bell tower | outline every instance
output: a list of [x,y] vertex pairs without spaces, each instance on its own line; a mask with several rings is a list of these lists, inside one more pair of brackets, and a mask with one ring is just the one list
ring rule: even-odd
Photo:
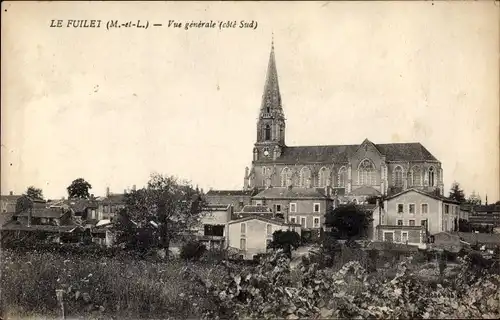
[[266,77],[260,110],[259,117],[257,124],[257,138],[254,150],[254,161],[265,160],[265,159],[274,160],[281,155],[282,149],[285,145],[285,118],[282,106],[282,102],[279,87],[274,48],[274,38],[271,45],[271,50],[268,64]]

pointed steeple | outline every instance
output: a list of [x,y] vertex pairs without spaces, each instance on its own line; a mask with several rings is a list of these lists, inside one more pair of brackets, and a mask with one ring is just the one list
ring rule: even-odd
[[281,96],[279,88],[277,69],[275,60],[274,43],[274,37],[273,35],[271,46],[271,50],[268,65],[264,90],[262,100],[261,108],[261,112],[267,113],[275,111],[282,111]]

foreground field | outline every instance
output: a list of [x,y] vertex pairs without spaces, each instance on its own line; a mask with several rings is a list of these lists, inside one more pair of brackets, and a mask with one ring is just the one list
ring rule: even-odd
[[500,298],[500,277],[488,270],[475,267],[469,259],[461,260],[454,266],[443,270],[440,275],[437,264],[415,264],[409,259],[369,274],[358,260],[349,262],[342,267],[319,268],[318,264],[306,261],[294,270],[290,270],[290,261],[278,252],[265,259],[257,266],[239,266],[227,263],[188,263],[181,261],[158,262],[112,258],[67,257],[57,253],[23,253],[4,251],[2,255],[1,294],[2,313],[5,318],[55,318],[61,314],[55,293],[56,289],[65,289],[65,311],[68,318],[124,319],[151,318],[159,319],[218,318],[225,319],[260,318],[392,318],[499,318]]

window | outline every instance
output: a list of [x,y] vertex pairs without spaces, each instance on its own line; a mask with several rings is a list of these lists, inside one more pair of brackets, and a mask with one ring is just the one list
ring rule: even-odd
[[320,226],[320,218],[316,217],[315,217],[313,221],[313,224],[314,228],[319,228]]
[[113,213],[117,210],[116,209],[115,205],[111,205],[110,208],[110,212]]
[[434,167],[430,167],[428,170],[428,176],[429,186],[435,186],[435,172]]
[[346,169],[345,167],[341,167],[339,170],[338,175],[338,186],[341,187],[345,187],[346,177]]
[[267,229],[266,227],[267,231],[266,229],[267,232],[267,235],[270,236],[272,235],[272,226],[271,224],[267,224]]
[[245,223],[241,223],[241,234],[245,234],[246,232],[246,225]]
[[403,243],[407,243],[408,241],[408,232],[402,232],[401,235],[401,242]]
[[304,228],[308,227],[307,226],[306,221],[306,217],[301,217],[301,226]]
[[287,187],[291,185],[292,181],[292,172],[289,168],[285,167],[281,172],[281,186],[283,187]]
[[266,239],[266,248],[269,248],[272,241],[271,239]]
[[403,213],[404,211],[404,205],[402,204],[398,204],[397,207],[397,212],[399,213]]
[[397,225],[399,226],[403,226],[403,220],[402,219],[398,219],[397,221]]
[[446,220],[445,219],[443,227],[443,231],[447,231],[448,229],[448,221]]
[[402,187],[403,185],[403,171],[401,167],[399,166],[397,166],[394,171],[394,186],[397,187]]
[[392,232],[384,232],[384,241],[391,242],[393,242],[394,237],[394,233]]
[[330,173],[330,170],[324,167],[320,169],[319,174],[319,179],[318,183],[319,187],[324,187],[328,185]]
[[276,212],[281,212],[281,204],[277,204],[275,205],[276,209]]
[[419,166],[415,166],[411,169],[410,174],[410,181],[412,186],[421,186],[422,184],[422,175],[421,170]]
[[307,167],[305,167],[301,169],[300,173],[299,186],[304,187],[309,187],[308,182],[310,181],[311,177],[311,170]]
[[426,229],[427,227],[427,220],[426,219],[422,219],[421,222],[421,226],[425,227]]
[[108,205],[104,205],[103,207],[103,211],[104,213],[108,213],[109,212],[109,208]]
[[373,164],[370,160],[366,159],[360,163],[360,164],[358,168],[358,184],[361,185],[376,185],[375,172],[375,168]]
[[240,249],[242,250],[246,250],[246,240],[245,238],[241,238],[240,241]]
[[270,175],[270,168],[263,167],[262,170],[262,186],[266,186],[266,184],[267,180]]
[[445,214],[449,214],[449,205],[447,204],[446,203],[444,209],[445,207]]
[[423,214],[427,214],[428,212],[428,204],[421,204],[421,213]]
[[295,224],[296,222],[296,217],[290,217],[290,223],[291,223]]
[[409,208],[408,206],[409,212],[411,214],[415,214],[415,204],[409,204]]
[[266,141],[271,140],[271,129],[269,125],[267,124],[265,127],[265,139]]
[[290,203],[290,212],[296,212],[296,203]]
[[204,225],[204,235],[207,236],[223,236],[224,234],[224,226],[222,225]]
[[415,226],[415,220],[409,220],[409,226]]
[[320,204],[318,203],[314,203],[313,207],[313,211],[316,213],[320,212]]

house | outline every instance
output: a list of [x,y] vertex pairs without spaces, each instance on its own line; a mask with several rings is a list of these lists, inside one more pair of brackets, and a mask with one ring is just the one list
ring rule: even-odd
[[384,200],[384,210],[382,211],[379,224],[387,226],[407,226],[414,227],[423,226],[428,233],[433,234],[444,231],[455,231],[458,227],[459,207],[459,203],[433,193],[429,193],[418,189],[408,189],[388,197]]
[[454,233],[446,232],[440,232],[431,236],[431,240],[429,246],[430,249],[440,250],[444,250],[455,253],[460,251],[462,249],[470,247],[470,243],[463,241],[458,234]]
[[1,195],[0,199],[1,207],[1,213],[14,213],[16,209],[17,200],[22,196],[20,195],[14,195],[12,191],[7,195]]
[[333,189],[327,187],[323,188],[307,188],[288,186],[290,187],[274,187],[265,189],[256,195],[252,197],[252,204],[259,206],[267,206],[275,216],[283,218],[285,222],[295,224],[300,224],[304,233],[308,233],[315,238],[319,237],[325,221],[325,214],[332,207],[331,190]]
[[[99,206],[97,202],[93,199],[68,199],[58,206],[66,206],[72,210],[74,215],[75,219],[82,223],[92,220],[97,219],[97,211]],[[50,206],[54,208],[54,205]]]
[[121,209],[125,208],[127,191],[125,189],[123,194],[112,194],[107,187],[106,197],[97,201],[97,209],[94,214],[90,215],[90,219],[102,220],[103,219],[111,219],[116,216],[116,215]]
[[481,248],[493,250],[500,245],[500,234],[493,234],[473,232],[457,232],[453,234],[458,236],[461,240],[473,246],[478,246]]
[[251,197],[256,194],[256,190],[210,190],[205,194],[205,198],[208,204],[227,205],[232,205],[234,211],[239,211],[246,205],[251,204]]
[[89,229],[90,231],[92,242],[101,245],[109,247],[113,245],[116,239],[115,232],[112,231],[113,225],[110,219],[101,220],[93,227]]
[[490,205],[480,205],[472,206],[471,210],[469,214],[469,222],[472,228],[481,230],[485,229],[490,232],[494,229],[500,226],[500,205],[492,204]]
[[48,242],[63,243],[78,243],[83,241],[84,235],[84,231],[82,227],[75,225],[29,225],[23,224],[18,221],[12,221],[1,227],[1,232],[2,246],[12,241],[22,241],[27,244],[30,243]]
[[266,253],[268,244],[272,241],[273,235],[274,232],[280,230],[291,230],[296,231],[300,236],[301,232],[300,225],[296,224],[285,223],[283,219],[272,217],[271,209],[268,213],[253,214],[228,222],[228,247],[239,251],[241,257],[248,260],[252,259],[259,254]]
[[204,207],[202,212],[199,226],[195,230],[196,239],[205,244],[209,248],[224,248],[227,246],[228,228],[228,223],[231,219],[233,207],[231,205],[219,204],[209,204]]

